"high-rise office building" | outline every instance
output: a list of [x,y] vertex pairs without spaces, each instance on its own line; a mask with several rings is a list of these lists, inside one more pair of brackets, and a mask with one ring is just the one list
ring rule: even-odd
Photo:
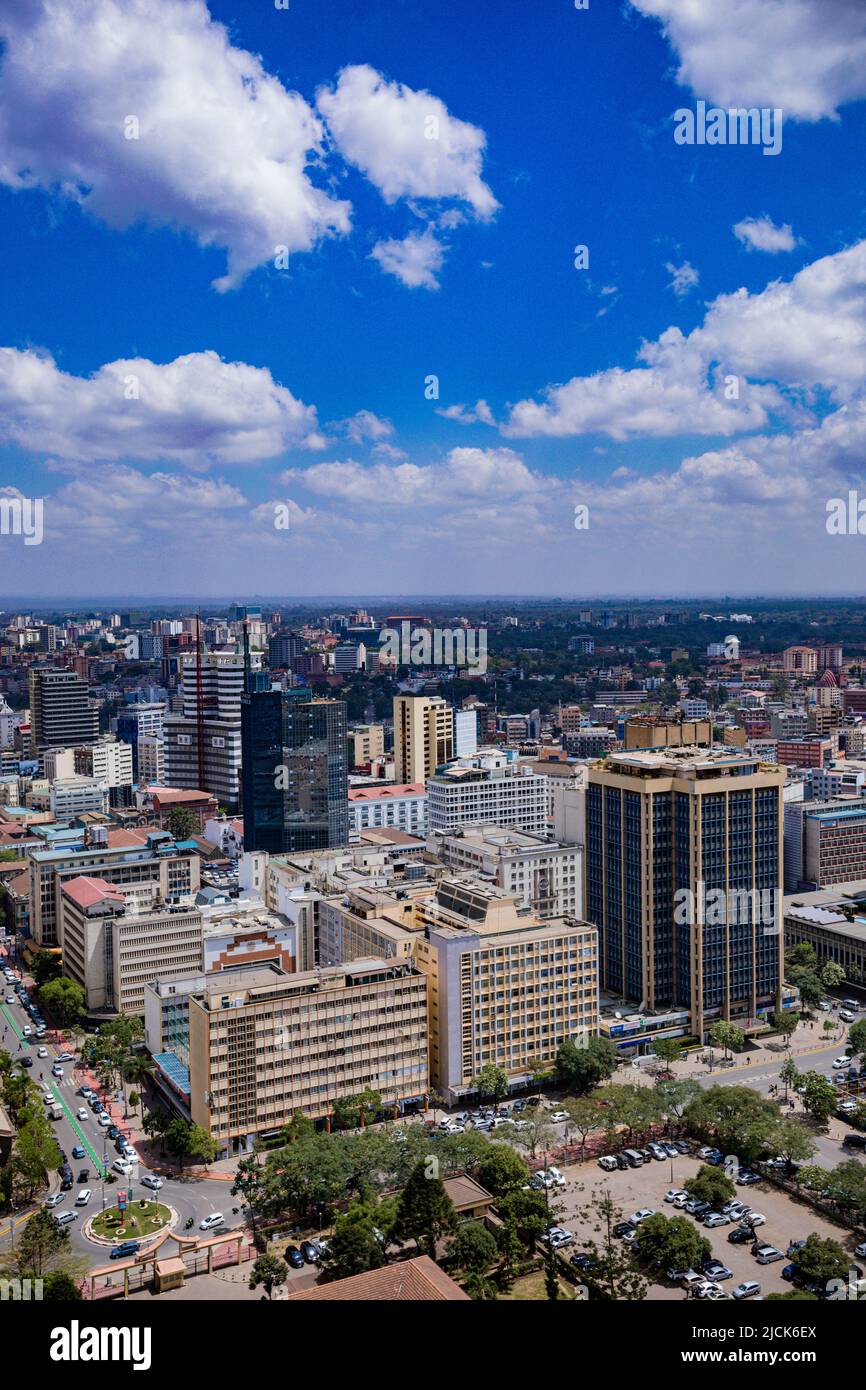
[[291,690],[249,690],[242,698],[242,761],[244,844],[247,851],[263,850],[274,853],[321,849],[347,844],[349,838],[346,705],[340,701],[314,699],[308,687]]
[[[209,653],[203,659],[201,669],[201,701],[198,692],[198,674],[195,657],[185,657],[183,667],[183,713],[166,715],[163,726],[165,779],[168,785],[179,788],[205,790],[231,806],[237,805],[239,797],[239,772],[241,752],[240,706],[244,683],[243,660],[235,654]],[[201,768],[199,764],[199,703],[203,717],[202,724]]]
[[133,777],[136,781],[141,778],[138,747],[139,739],[144,736],[155,736],[161,739],[166,709],[164,702],[140,702],[128,705],[117,717],[116,728],[118,740],[128,743],[132,747]]
[[87,683],[74,672],[34,667],[30,672],[31,747],[34,753],[57,747],[72,747],[96,742],[98,734],[98,708],[89,700]]
[[454,726],[451,706],[441,697],[403,695],[395,697],[393,705],[395,773],[397,782],[405,784],[427,780],[438,768],[454,757]]
[[602,986],[651,1010],[672,1007],[688,1008],[691,1030],[700,1040],[720,1018],[750,1029],[780,1006],[783,769],[730,749],[683,748],[660,751],[609,753],[605,762],[590,767],[586,801],[586,917],[600,927]]
[[281,631],[272,635],[268,641],[268,664],[271,669],[284,668],[294,669],[297,658],[303,654],[305,642],[294,632]]

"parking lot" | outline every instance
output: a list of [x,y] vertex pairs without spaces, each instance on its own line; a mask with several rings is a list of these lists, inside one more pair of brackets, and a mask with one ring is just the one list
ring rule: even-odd
[[[696,1157],[682,1156],[674,1160],[646,1162],[642,1168],[604,1173],[594,1161],[562,1169],[568,1185],[550,1198],[556,1222],[575,1233],[575,1243],[565,1254],[580,1249],[582,1240],[599,1238],[591,1220],[582,1220],[578,1213],[598,1194],[608,1191],[626,1220],[638,1208],[653,1208],[667,1216],[682,1215],[689,1221],[695,1220],[664,1202],[665,1192],[671,1187],[681,1188],[686,1180],[696,1174],[702,1163]],[[756,1233],[761,1239],[785,1252],[790,1241],[806,1238],[812,1231],[840,1242],[850,1253],[860,1238],[816,1213],[809,1205],[762,1181],[752,1186],[738,1186],[736,1194],[754,1210],[765,1215],[767,1221]],[[752,1279],[759,1281],[762,1294],[790,1291],[792,1286],[780,1276],[788,1260],[760,1266],[750,1252],[749,1244],[731,1245],[726,1238],[735,1224],[709,1229],[700,1224],[700,1232],[711,1243],[713,1255],[732,1270],[732,1277],[722,1282],[727,1292],[740,1283]],[[684,1299],[686,1295],[683,1289],[663,1283],[649,1285],[648,1299]]]

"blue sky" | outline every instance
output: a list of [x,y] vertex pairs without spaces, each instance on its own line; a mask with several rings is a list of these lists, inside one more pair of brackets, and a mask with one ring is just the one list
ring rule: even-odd
[[[453,0],[291,0],[287,11],[249,0],[0,0],[0,349],[0,445],[6,494],[45,498],[43,544],[0,535],[4,595],[341,592],[584,593],[802,592],[807,549],[817,592],[860,589],[862,537],[826,535],[826,500],[864,484],[866,341],[863,150],[866,144],[866,8],[854,0],[743,0],[695,7],[676,0],[593,1],[581,12],[568,0],[502,0],[478,8]],[[783,150],[676,145],[672,112],[697,103],[782,108]],[[573,506],[590,506],[589,530],[574,531]],[[589,270],[574,269],[574,245],[589,246]],[[439,400],[424,399],[428,374],[439,376]],[[275,504],[288,508],[289,529],[274,528]],[[289,269],[273,265],[285,231]],[[122,138],[128,116],[139,120],[138,140]],[[438,139],[421,129],[430,113],[439,120]],[[738,400],[724,398],[727,378],[737,377]]]

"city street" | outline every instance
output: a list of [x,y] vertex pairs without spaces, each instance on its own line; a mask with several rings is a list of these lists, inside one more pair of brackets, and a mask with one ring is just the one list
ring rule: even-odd
[[[227,1229],[242,1224],[242,1217],[231,1210],[239,1203],[231,1195],[228,1176],[180,1176],[164,1168],[157,1157],[146,1163],[147,1141],[133,1129],[132,1117],[124,1118],[124,1104],[100,1090],[100,1096],[119,1130],[132,1141],[141,1157],[128,1178],[114,1172],[115,1182],[102,1181],[119,1155],[79,1091],[82,1082],[89,1082],[88,1074],[73,1062],[63,1063],[63,1078],[51,1076],[57,1054],[67,1049],[49,1033],[41,1040],[22,1031],[31,1022],[16,997],[14,1003],[0,1003],[0,1048],[10,1051],[15,1061],[29,1055],[34,1063],[25,1074],[39,1086],[47,1084],[63,1110],[62,1118],[51,1123],[59,1146],[67,1155],[73,1174],[73,1185],[55,1211],[74,1210],[75,1197],[82,1188],[90,1187],[93,1195],[87,1207],[78,1208],[79,1220],[70,1224],[72,1246],[98,1262],[106,1248],[88,1239],[83,1232],[88,1218],[117,1201],[117,1192],[123,1188],[132,1196],[156,1197],[177,1212],[181,1231],[187,1218],[193,1218],[195,1229],[205,1216],[222,1211]],[[0,1251],[14,1242],[15,1234],[48,1195],[60,1190],[60,1178],[56,1172],[50,1175],[49,1188],[30,1209],[0,1220]],[[163,1178],[163,1185],[157,1194],[141,1185],[141,1177],[154,1172]],[[72,1156],[75,1145],[85,1149],[85,1157],[76,1159]],[[79,1183],[77,1174],[86,1167],[90,1172],[86,1181]],[[76,1116],[80,1106],[89,1112],[85,1121]],[[38,1058],[40,1045],[47,1049],[47,1057]],[[3,1001],[13,991],[3,986]]]

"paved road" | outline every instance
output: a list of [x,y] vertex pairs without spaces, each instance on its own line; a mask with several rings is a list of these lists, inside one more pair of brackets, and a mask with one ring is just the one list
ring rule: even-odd
[[[96,1263],[102,1262],[104,1247],[94,1244],[82,1233],[87,1217],[116,1201],[116,1193],[122,1186],[136,1197],[142,1194],[152,1198],[155,1192],[141,1185],[141,1178],[152,1170],[139,1161],[127,1181],[118,1173],[114,1184],[101,1180],[118,1156],[114,1146],[79,1092],[80,1080],[73,1063],[63,1063],[63,1077],[52,1077],[52,1065],[63,1048],[52,1042],[49,1034],[43,1040],[24,1036],[23,1028],[32,1023],[15,995],[12,1005],[4,1000],[15,988],[0,984],[0,1047],[9,1051],[16,1060],[29,1055],[34,1063],[26,1073],[35,1083],[47,1083],[64,1112],[62,1118],[51,1123],[58,1143],[67,1154],[75,1183],[56,1210],[73,1209],[78,1191],[87,1186],[93,1191],[90,1203],[79,1209],[79,1220],[71,1225],[72,1248],[87,1254]],[[230,1193],[231,1184],[194,1177],[165,1177],[158,1198],[179,1213],[181,1230],[187,1218],[192,1217],[197,1227],[203,1217],[220,1210],[224,1215],[228,1229],[242,1224],[241,1214],[234,1215],[231,1208],[238,1203]],[[27,1211],[0,1219],[0,1250],[6,1250],[39,1202]],[[122,1107],[114,1105],[114,1120],[122,1132],[130,1136],[131,1126],[122,1119]],[[49,1191],[59,1190],[59,1175],[51,1174]],[[75,1145],[84,1148],[86,1157],[75,1159],[71,1154]],[[78,1182],[79,1172],[86,1167],[90,1172],[86,1182]],[[76,1114],[80,1106],[87,1110],[87,1118],[81,1121]],[[38,1057],[39,1047],[46,1047],[47,1057]]]

